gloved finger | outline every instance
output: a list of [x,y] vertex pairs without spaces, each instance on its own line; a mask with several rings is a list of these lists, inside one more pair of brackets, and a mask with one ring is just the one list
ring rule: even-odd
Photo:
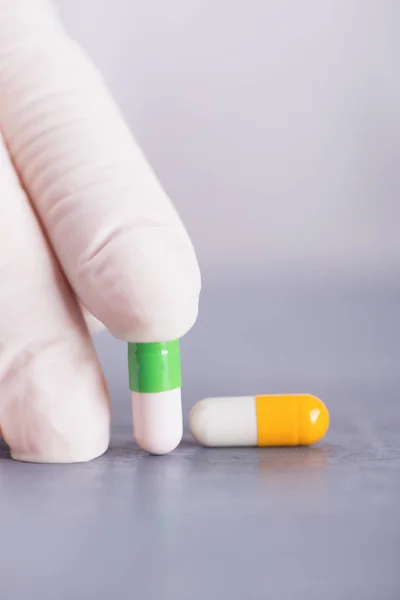
[[129,132],[97,72],[81,51],[64,33],[47,3],[29,0],[17,0],[9,5],[0,28],[0,117],[6,140],[22,178],[64,270],[79,299],[93,315],[108,327],[115,336],[131,341],[161,341],[183,336],[193,324],[197,315],[200,279],[196,257],[188,236],[176,212]]
[[87,327],[89,331],[92,335],[100,332],[105,330],[105,326],[88,311],[84,305],[80,304],[80,308],[84,318]]
[[107,390],[87,329],[75,298],[49,249],[33,211],[19,183],[4,145],[0,137],[0,408],[0,423],[2,435],[10,447],[12,458],[35,462],[72,462],[89,460],[103,453],[108,446],[110,417]]

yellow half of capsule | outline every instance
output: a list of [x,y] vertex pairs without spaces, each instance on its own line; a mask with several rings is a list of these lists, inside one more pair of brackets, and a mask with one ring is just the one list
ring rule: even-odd
[[311,395],[265,395],[256,397],[256,414],[258,434],[258,446],[287,446],[310,445],[320,440],[327,432],[329,425],[329,413],[324,403],[319,399]]

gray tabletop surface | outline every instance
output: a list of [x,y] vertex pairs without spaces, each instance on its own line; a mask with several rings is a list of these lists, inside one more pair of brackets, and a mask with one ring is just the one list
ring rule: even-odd
[[0,449],[0,538],[3,542],[0,564],[0,600],[158,599],[167,600],[229,599],[234,600],[400,600],[400,499],[399,322],[400,290],[392,277],[379,276],[373,280],[316,282],[303,276],[289,285],[286,281],[226,283],[205,282],[199,323],[183,342],[185,425],[189,408],[196,400],[208,395],[289,392],[310,392],[322,398],[331,410],[331,426],[326,438],[314,447],[299,449],[204,449],[195,444],[187,430],[181,446],[171,455],[154,458],[139,450],[132,439],[124,344],[105,334],[95,340],[110,386],[114,409],[111,447],[105,455],[85,465],[33,465],[11,461],[5,446]]

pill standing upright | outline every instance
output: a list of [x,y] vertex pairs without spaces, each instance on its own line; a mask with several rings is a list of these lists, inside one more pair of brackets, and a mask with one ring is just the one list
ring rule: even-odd
[[203,445],[212,447],[235,446],[287,446],[310,445],[321,439],[327,431],[329,426],[329,413],[323,402],[314,396],[305,394],[299,395],[272,395],[218,398],[210,398],[199,401],[192,409],[190,415],[190,427],[193,437]]
[[153,343],[128,343],[128,352],[129,383],[132,394],[132,405],[134,436],[139,446],[152,454],[165,454],[175,449],[181,441],[182,435],[181,378],[181,371],[179,339],[167,342]]

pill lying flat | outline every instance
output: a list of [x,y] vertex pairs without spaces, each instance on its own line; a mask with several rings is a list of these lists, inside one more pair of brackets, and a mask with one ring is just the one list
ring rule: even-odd
[[327,432],[329,425],[329,413],[323,402],[314,396],[305,394],[300,395],[273,395],[215,398],[210,398],[199,401],[192,409],[190,415],[190,429],[193,436],[199,443],[211,447],[244,446],[287,446],[310,445],[320,440]]

